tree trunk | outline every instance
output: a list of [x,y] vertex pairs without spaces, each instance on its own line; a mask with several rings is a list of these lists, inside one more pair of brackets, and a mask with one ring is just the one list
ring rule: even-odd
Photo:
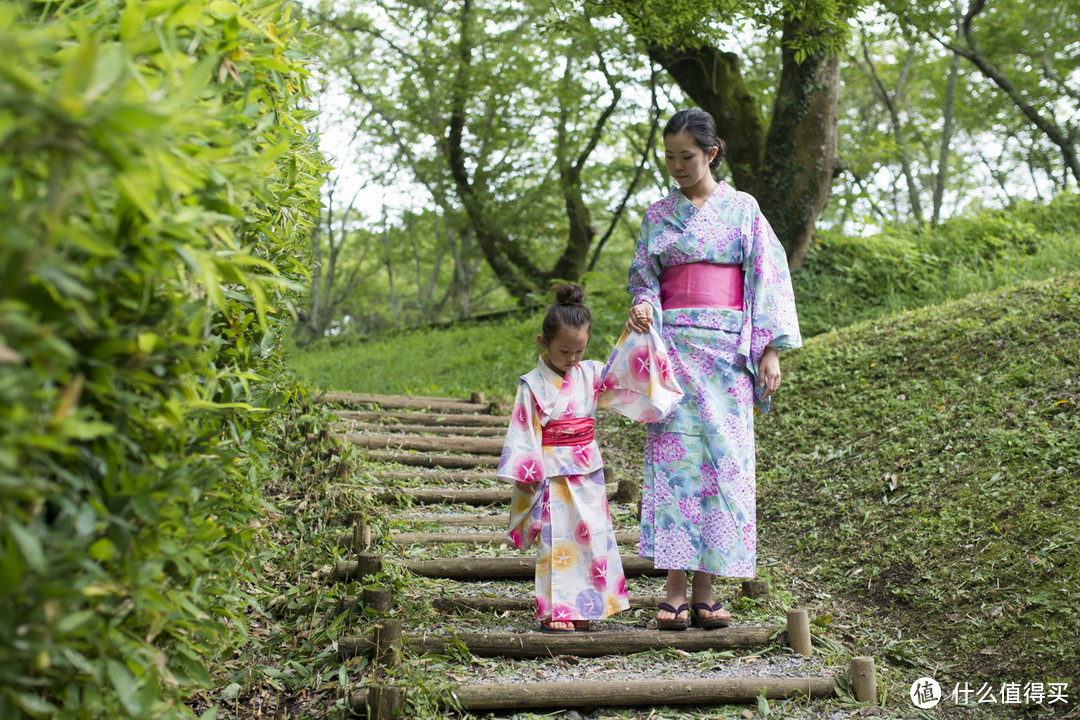
[[785,21],[781,76],[768,133],[756,101],[742,79],[737,56],[709,47],[684,49],[650,46],[648,55],[663,66],[686,94],[716,119],[719,133],[728,147],[728,161],[734,186],[755,196],[786,251],[790,265],[800,265],[811,243],[816,219],[824,207],[837,163],[837,132],[839,88],[839,57],[834,53],[816,52],[798,62],[790,41],[795,35],[811,33],[800,21]]
[[840,75],[839,55],[832,53],[816,52],[797,63],[794,50],[788,41],[796,35],[811,33],[801,22],[788,19],[784,25],[781,78],[766,141],[766,151],[760,173],[759,204],[786,250],[790,266],[796,267],[801,264],[812,241],[815,221],[825,206],[839,160],[837,155]]
[[954,122],[956,89],[959,75],[960,55],[953,54],[950,65],[946,88],[945,101],[943,112],[943,126],[939,159],[934,189],[933,205],[931,226],[936,227],[940,220],[943,198],[948,177],[950,149]]

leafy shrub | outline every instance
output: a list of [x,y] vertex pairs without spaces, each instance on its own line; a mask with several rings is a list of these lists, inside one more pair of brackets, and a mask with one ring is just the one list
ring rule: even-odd
[[279,408],[295,390],[284,375],[277,338],[304,277],[303,250],[317,201],[322,162],[302,124],[305,42],[291,5],[275,0],[159,0],[154,2],[4,3],[0,11],[0,460],[0,717],[131,718],[190,716],[183,699],[210,682],[206,662],[243,636],[242,599],[237,581],[262,508],[257,488]]
[[953,219],[937,228],[914,231],[897,230],[870,237],[850,237],[822,232],[801,267],[792,274],[804,336],[809,336],[892,312],[911,309],[1025,281],[1051,277],[1080,268],[1080,193],[1067,193],[1048,204],[1020,203],[1013,207]]

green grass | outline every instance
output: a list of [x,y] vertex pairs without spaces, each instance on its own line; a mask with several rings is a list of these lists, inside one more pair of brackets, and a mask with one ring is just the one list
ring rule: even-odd
[[860,597],[904,636],[919,644],[923,656],[956,681],[1008,682],[1069,680],[1074,693],[1080,667],[1076,612],[1080,598],[1080,274],[1032,284],[870,322],[815,338],[803,349],[786,357],[785,389],[771,415],[758,419],[759,521],[767,543],[781,546],[802,573],[812,573],[824,590]]

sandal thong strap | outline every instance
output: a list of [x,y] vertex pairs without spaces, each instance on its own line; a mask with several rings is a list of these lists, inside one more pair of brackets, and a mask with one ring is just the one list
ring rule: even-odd
[[658,609],[670,612],[677,616],[681,613],[689,611],[689,606],[685,603],[682,604],[677,608],[671,604],[666,602],[659,602]]
[[700,612],[704,611],[713,612],[724,609],[722,601],[718,601],[711,605],[702,602],[694,603],[692,609]]

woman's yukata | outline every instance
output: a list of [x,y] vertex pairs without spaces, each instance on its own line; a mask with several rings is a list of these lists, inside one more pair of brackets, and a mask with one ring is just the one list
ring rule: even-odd
[[507,481],[535,483],[530,493],[515,485],[511,503],[508,534],[517,548],[524,550],[537,545],[535,594],[538,620],[561,622],[602,619],[629,607],[625,577],[608,510],[603,461],[592,431],[596,407],[606,407],[638,421],[660,420],[683,396],[673,377],[663,344],[657,332],[624,334],[606,364],[586,360],[573,366],[563,377],[549,368],[541,357],[535,370],[521,376],[497,475]]
[[767,344],[779,350],[800,347],[801,339],[785,252],[753,197],[720,182],[700,210],[677,189],[648,209],[641,228],[629,274],[628,290],[635,305],[648,301],[654,308],[654,327],[658,326],[684,397],[665,422],[649,423],[645,450],[640,555],[653,558],[656,568],[694,570],[730,577],[754,577],[756,573],[756,493],[753,406],[767,412],[769,401],[761,399],[757,375],[759,362]]

